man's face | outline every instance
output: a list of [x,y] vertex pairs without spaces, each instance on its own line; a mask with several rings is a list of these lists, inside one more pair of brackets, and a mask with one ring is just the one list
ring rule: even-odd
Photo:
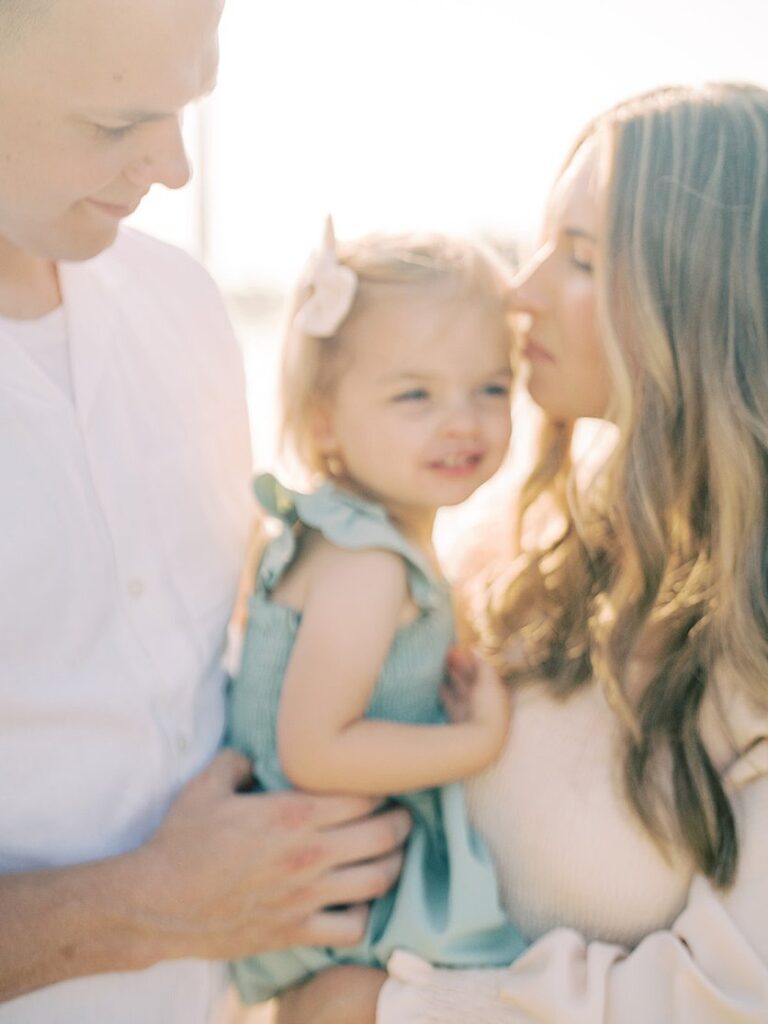
[[217,27],[224,0],[52,0],[52,7],[21,41],[9,43],[0,60],[0,257],[19,249],[45,259],[84,259],[96,254],[113,242],[120,219],[131,213],[155,181],[175,189],[186,183],[190,172],[180,133],[180,114],[186,104],[213,88],[217,67]]

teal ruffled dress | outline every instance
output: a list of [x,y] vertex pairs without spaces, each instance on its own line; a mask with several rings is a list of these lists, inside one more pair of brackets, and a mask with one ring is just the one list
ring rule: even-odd
[[[263,509],[283,522],[283,530],[264,552],[250,604],[241,665],[229,692],[228,742],[254,760],[261,787],[271,791],[291,788],[278,761],[276,727],[281,687],[302,615],[272,600],[271,593],[298,553],[298,535],[303,529],[318,530],[333,544],[344,549],[388,549],[400,555],[406,565],[411,596],[421,614],[411,623],[398,631],[376,684],[366,716],[370,718],[421,724],[445,722],[439,698],[446,654],[454,636],[450,595],[446,583],[435,575],[424,557],[395,528],[382,507],[325,484],[312,494],[303,494],[285,489],[271,475],[261,475],[253,486]],[[236,962],[231,970],[245,1002],[260,1002],[330,966],[348,963],[383,966],[395,948],[409,949],[437,964],[459,967],[508,965],[526,945],[500,905],[494,868],[483,843],[468,821],[461,784],[395,796],[411,812],[414,822],[400,879],[394,890],[373,903],[366,938],[352,948],[296,948],[264,954]]]

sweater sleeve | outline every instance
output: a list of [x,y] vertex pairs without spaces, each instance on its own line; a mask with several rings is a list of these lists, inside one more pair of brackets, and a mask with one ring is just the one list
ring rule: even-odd
[[478,1024],[650,1024],[764,1024],[768,1016],[768,742],[738,766],[741,773],[733,799],[739,830],[740,851],[737,878],[730,890],[717,890],[703,877],[694,878],[686,907],[669,928],[648,934],[632,951],[600,941],[587,942],[572,929],[558,928],[541,937],[507,970],[464,971],[433,968],[411,955],[395,954],[390,963],[390,976],[381,993],[377,1024],[462,1024],[469,1019]]

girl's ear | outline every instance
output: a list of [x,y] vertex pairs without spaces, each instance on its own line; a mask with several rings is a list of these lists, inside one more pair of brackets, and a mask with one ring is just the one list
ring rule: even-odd
[[310,413],[309,424],[313,441],[318,452],[324,456],[330,456],[338,452],[338,442],[335,429],[332,405],[327,399],[316,399]]

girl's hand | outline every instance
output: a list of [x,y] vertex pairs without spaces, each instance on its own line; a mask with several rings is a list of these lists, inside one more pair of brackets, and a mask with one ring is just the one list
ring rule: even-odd
[[502,750],[508,731],[510,711],[509,691],[492,667],[474,652],[470,653],[454,648],[449,653],[447,660],[447,677],[441,692],[441,700],[450,721],[456,724],[472,724],[482,731],[484,749],[487,756],[486,764],[490,764]]

